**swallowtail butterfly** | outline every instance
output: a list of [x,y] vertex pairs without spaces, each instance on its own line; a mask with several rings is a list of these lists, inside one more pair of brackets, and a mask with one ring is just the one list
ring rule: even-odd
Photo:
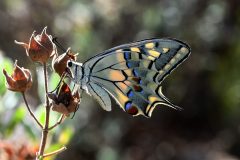
[[91,58],[84,63],[80,63],[72,61],[68,61],[67,66],[71,72],[73,82],[79,86],[79,89],[85,91],[96,99],[104,110],[110,111],[112,106],[110,96],[114,98],[123,110],[134,116],[139,115],[143,115],[147,117],[150,117],[155,107],[160,104],[168,106],[175,109],[181,109],[170,102],[163,94],[161,90],[161,83],[165,77],[189,56],[190,52],[190,48],[187,44],[175,39],[149,39],[127,44],[121,45],[105,51]]

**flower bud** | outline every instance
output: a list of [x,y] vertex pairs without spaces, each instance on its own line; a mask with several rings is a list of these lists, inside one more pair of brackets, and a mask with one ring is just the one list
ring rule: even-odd
[[29,43],[27,44],[23,42],[21,42],[15,41],[15,43],[20,45],[26,49],[26,53],[28,57],[29,56],[31,60],[35,62],[46,63],[49,58],[53,56],[56,52],[56,47],[54,43],[52,41],[52,36],[47,34],[46,31],[47,27],[45,27],[42,32],[41,34],[36,35],[35,32],[35,30],[30,38]]
[[27,69],[22,68],[24,67],[20,67],[17,65],[17,61],[16,60],[14,67],[15,65],[14,70],[11,76],[8,75],[5,69],[3,69],[3,73],[5,77],[6,81],[6,86],[9,90],[17,92],[24,92],[32,86],[32,79],[30,71]]
[[69,47],[68,50],[63,54],[59,56],[57,56],[57,53],[53,58],[52,63],[52,67],[58,74],[60,76],[64,73],[67,67],[67,61],[70,60],[76,61],[77,57],[77,54],[73,54],[70,49]]

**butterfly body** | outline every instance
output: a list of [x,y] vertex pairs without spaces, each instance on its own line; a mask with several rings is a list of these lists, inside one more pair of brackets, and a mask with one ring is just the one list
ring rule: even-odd
[[111,109],[111,102],[110,95],[114,98],[123,110],[135,116],[138,115],[143,115],[147,117],[150,117],[156,105],[161,104],[177,109],[181,109],[180,108],[172,104],[162,93],[160,84],[165,77],[175,68],[189,56],[190,52],[190,47],[186,44],[180,41],[172,39],[150,39],[132,43],[131,43],[115,47],[97,55],[91,58],[84,63],[83,64],[75,62],[68,62],[68,68],[71,70],[74,83],[78,84],[81,88],[91,95],[99,102],[103,109],[110,111]]

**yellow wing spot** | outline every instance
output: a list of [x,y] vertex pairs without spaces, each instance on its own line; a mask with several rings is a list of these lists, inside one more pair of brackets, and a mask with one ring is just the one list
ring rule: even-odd
[[155,101],[159,101],[159,98],[155,96],[152,96],[152,95],[148,97],[149,101],[149,104],[146,109],[146,112],[149,112],[150,117],[151,116],[151,112],[152,112],[155,106],[151,106],[153,102],[154,104]]
[[145,44],[145,48],[152,49],[155,45],[155,44],[151,42],[152,43],[149,43]]
[[179,50],[183,53],[186,54],[188,51],[188,49],[184,47],[183,47]]
[[136,52],[140,53],[140,49],[136,47],[132,47],[130,48],[132,52]]
[[169,50],[169,48],[163,48],[163,53],[167,53]]
[[148,98],[151,104],[152,103],[156,101],[159,101],[159,98],[155,96],[151,95],[148,97]]
[[182,56],[180,55],[182,54],[178,53],[174,56],[178,59]]
[[170,64],[166,64],[168,65],[165,65],[164,69],[167,70],[172,66]]
[[118,62],[120,62],[125,61],[124,54],[122,53],[117,53],[116,56],[117,54],[116,58]]
[[125,93],[127,93],[129,89],[127,85],[122,82],[118,82],[116,83],[119,88]]
[[161,69],[159,72],[160,75],[164,73],[163,69],[162,71]]
[[172,58],[170,62],[172,64],[174,64],[176,60],[175,58]]
[[149,50],[148,53],[152,56],[156,58],[158,58],[160,54],[159,52],[153,50]]
[[128,97],[123,94],[122,92],[117,89],[115,89],[116,97],[117,95],[116,99],[120,104],[120,105],[124,110],[124,107],[123,107],[126,102],[128,101]]
[[122,52],[123,50],[122,49],[118,49],[118,50],[115,51],[117,52]]
[[154,57],[150,56],[148,56],[148,59],[154,61],[156,59]]
[[117,70],[109,70],[108,76],[110,80],[115,81],[124,81],[125,80],[125,76],[123,75],[121,71]]

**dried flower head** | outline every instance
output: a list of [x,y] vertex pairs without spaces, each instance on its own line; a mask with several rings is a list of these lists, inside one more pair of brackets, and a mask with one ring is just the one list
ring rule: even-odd
[[27,160],[34,159],[35,155],[36,157],[36,153],[38,149],[38,147],[36,146],[31,146],[27,144],[17,144],[17,145],[12,143],[8,141],[0,141],[0,159],[3,160],[3,159],[8,160]]
[[15,43],[20,45],[26,49],[26,53],[31,59],[31,60],[35,62],[46,63],[49,58],[53,56],[56,52],[56,47],[54,43],[52,41],[52,36],[47,34],[46,31],[47,27],[45,27],[42,32],[41,34],[37,34],[36,36],[35,31],[34,31],[30,39],[28,45],[27,43],[15,41]]
[[[69,87],[66,83],[62,83],[64,84],[62,85],[59,92],[57,93],[52,93],[48,94],[49,98],[52,99],[52,103],[53,105],[52,110],[63,114],[66,116],[67,116],[71,115],[69,114],[76,111],[78,106],[80,102],[80,96],[78,92],[77,91],[73,93],[71,91]],[[57,92],[59,89],[58,87]]]
[[58,74],[60,76],[64,73],[67,67],[67,61],[70,60],[76,61],[77,57],[77,54],[74,54],[72,53],[70,48],[68,48],[68,49],[63,55],[62,53],[59,57],[57,54],[53,57],[52,63],[52,67]]
[[14,68],[14,70],[11,76],[8,75],[5,69],[3,69],[3,74],[5,75],[6,81],[6,86],[9,90],[17,92],[24,92],[32,86],[32,78],[31,74],[29,70],[22,67],[20,67],[17,65],[17,61],[15,61]]

